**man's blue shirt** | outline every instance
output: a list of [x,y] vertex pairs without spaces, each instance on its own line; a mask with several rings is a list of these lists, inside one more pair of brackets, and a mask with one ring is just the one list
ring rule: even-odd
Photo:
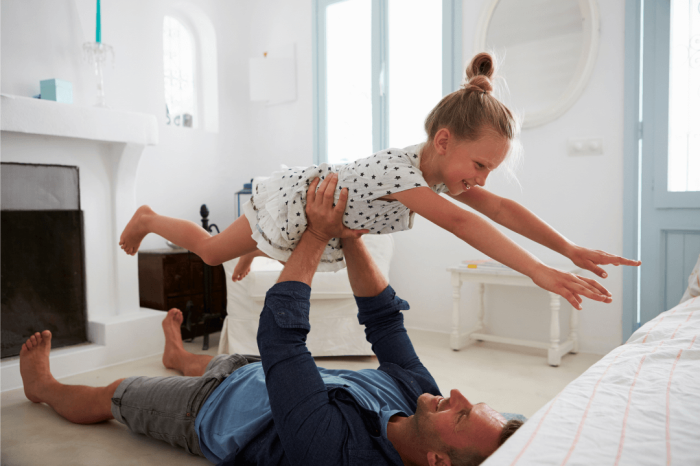
[[[244,366],[225,379],[209,397],[198,414],[195,425],[201,448],[206,457],[215,464],[221,462],[231,451],[235,451],[244,446],[263,431],[272,418],[262,365],[258,362]],[[318,367],[318,371],[328,389],[343,387],[364,408],[377,414],[380,418],[381,434],[383,438],[387,438],[387,424],[392,416],[398,414],[409,416],[413,414],[410,403],[405,400],[396,382],[385,372],[372,369],[365,369],[357,371],[347,370],[331,370]]]
[[[220,465],[363,465],[402,464],[401,458],[386,437],[386,422],[392,410],[399,409],[407,415],[414,414],[418,397],[423,393],[441,395],[434,380],[417,356],[404,327],[402,310],[409,310],[408,303],[398,298],[390,285],[376,297],[356,298],[359,322],[364,325],[367,338],[379,360],[381,375],[362,380],[362,375],[351,375],[344,371],[325,371],[325,375],[318,369],[305,344],[309,329],[310,286],[299,282],[281,282],[268,291],[259,324],[257,339],[268,397],[256,397],[257,408],[232,409],[246,412],[248,429],[239,429],[238,436],[226,445],[230,449]],[[226,396],[218,396],[197,419],[198,433],[205,432],[199,443],[217,449],[206,436],[215,431],[209,426],[202,427],[210,414],[218,411]],[[259,385],[262,381],[254,363],[237,370],[231,377],[246,369],[256,376],[245,382]],[[214,426],[223,426],[229,414],[213,414]],[[382,399],[389,388],[396,391],[394,400]],[[228,389],[219,387],[211,396],[228,394]],[[239,426],[235,418],[230,418],[229,429],[234,430]],[[270,413],[255,417],[256,409],[267,412],[267,402]],[[392,405],[402,399],[405,405],[399,408]],[[223,448],[213,458],[219,458],[226,453]],[[336,377],[335,383],[329,383],[328,376]]]

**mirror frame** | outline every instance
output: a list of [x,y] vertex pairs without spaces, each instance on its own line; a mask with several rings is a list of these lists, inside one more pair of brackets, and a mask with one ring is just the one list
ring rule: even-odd
[[[524,111],[522,128],[529,128],[539,126],[553,121],[561,116],[572,107],[575,102],[579,99],[590,79],[597,58],[600,38],[600,15],[596,0],[578,0],[584,23],[584,39],[583,48],[584,52],[577,67],[577,78],[573,79],[560,99],[548,107],[535,112]],[[498,4],[501,0],[490,0],[483,9],[477,25],[474,54],[480,53],[486,49],[486,36],[491,19]]]

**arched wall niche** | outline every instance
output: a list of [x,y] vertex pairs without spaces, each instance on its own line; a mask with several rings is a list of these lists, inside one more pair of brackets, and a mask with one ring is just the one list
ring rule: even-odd
[[189,2],[184,1],[175,3],[169,7],[164,15],[171,16],[181,21],[192,30],[195,40],[196,60],[195,58],[196,76],[197,110],[201,120],[200,128],[210,132],[218,133],[219,129],[218,86],[218,59],[216,35],[214,25],[207,15],[198,6]]

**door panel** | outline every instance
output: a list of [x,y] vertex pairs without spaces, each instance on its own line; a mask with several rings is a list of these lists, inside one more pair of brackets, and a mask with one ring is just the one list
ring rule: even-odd
[[[643,132],[641,132],[641,171],[639,235],[641,257],[638,324],[639,326],[677,304],[687,284],[687,277],[700,252],[700,191],[672,192],[668,189],[669,135],[669,95],[675,90],[669,86],[677,81],[670,77],[670,53],[672,8],[697,9],[700,0],[644,0],[642,16],[642,91],[641,96]],[[698,16],[700,21],[700,11],[695,11]]]
[[664,261],[665,277],[665,293],[664,308],[669,309],[678,304],[680,299],[688,285],[688,277],[694,266],[700,253],[700,230],[690,231],[664,231],[665,253]]

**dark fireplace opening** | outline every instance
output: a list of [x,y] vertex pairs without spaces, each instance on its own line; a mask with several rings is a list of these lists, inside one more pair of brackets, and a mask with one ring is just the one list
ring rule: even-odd
[[53,333],[52,348],[87,343],[87,316],[85,291],[83,213],[80,209],[78,167],[67,166],[2,163],[0,169],[2,175],[1,246],[1,323],[2,329],[1,358],[18,356],[23,342],[33,333],[47,329]]

